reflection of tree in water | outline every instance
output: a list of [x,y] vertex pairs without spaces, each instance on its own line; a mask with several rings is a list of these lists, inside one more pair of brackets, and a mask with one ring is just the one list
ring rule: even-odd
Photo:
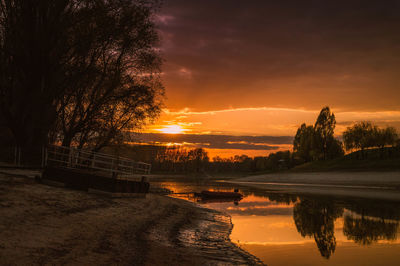
[[355,200],[346,202],[345,208],[363,216],[378,217],[381,219],[387,219],[399,221],[400,219],[400,210],[398,202],[384,201],[371,200],[363,199]]
[[336,246],[336,239],[334,235],[334,221],[343,214],[343,208],[335,205],[334,203],[320,201],[307,199],[302,199],[294,206],[293,213],[293,217],[298,231],[303,237],[307,236],[314,237],[315,241],[322,256],[327,259],[334,253]]
[[356,243],[364,245],[369,245],[379,240],[397,240],[397,230],[400,223],[391,221],[389,222],[382,219],[378,220],[366,218],[363,214],[360,218],[355,218],[351,216],[345,216],[344,221],[344,225],[343,232],[346,237],[351,240],[354,240]]
[[[268,199],[271,201],[274,201],[280,203],[284,203],[288,205],[293,203],[297,202],[298,198],[296,195],[288,194],[287,194],[272,193],[268,195]],[[253,194],[257,195],[256,193]],[[265,192],[264,193],[265,195]]]
[[399,203],[394,201],[375,200],[350,198],[307,197],[281,193],[272,193],[267,196],[269,200],[288,204],[295,203],[293,210],[293,216],[298,232],[304,237],[308,236],[314,238],[321,255],[325,258],[329,259],[334,252],[336,247],[336,239],[334,233],[334,223],[337,218],[343,216],[344,208],[354,213],[358,214],[357,217],[346,215],[344,218],[344,223],[343,234],[350,240],[363,245],[368,245],[380,240],[396,240],[400,221],[400,212]]

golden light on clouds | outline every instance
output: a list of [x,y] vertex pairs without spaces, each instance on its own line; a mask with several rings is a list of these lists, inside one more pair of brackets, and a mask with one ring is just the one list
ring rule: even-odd
[[[227,1],[190,1],[183,6],[181,1],[170,0],[162,8],[156,18],[162,39],[161,51],[165,59],[162,76],[167,96],[164,110],[156,124],[143,130],[148,133],[169,133],[169,139],[162,142],[176,142],[179,130],[177,125],[186,130],[186,141],[192,143],[205,143],[204,138],[200,141],[198,135],[253,136],[284,136],[293,137],[301,124],[313,125],[322,107],[329,106],[336,116],[335,136],[340,137],[347,127],[358,121],[369,121],[381,127],[392,126],[400,130],[400,94],[398,76],[400,65],[400,55],[398,41],[398,5],[396,1],[376,1],[363,5],[351,1],[345,5],[332,1],[319,1],[294,5],[272,1],[247,1],[245,5],[229,5]],[[266,139],[261,144],[238,138],[217,139],[213,137],[214,142],[207,147],[213,155],[246,154],[257,156],[290,147],[292,143],[268,143]],[[274,147],[260,148],[269,144]]]
[[[246,135],[294,136],[298,127],[303,123],[314,124],[319,113],[320,109],[311,110],[290,108],[250,107],[248,108],[237,108],[205,111],[199,112],[186,108],[179,111],[172,111],[164,108],[159,124],[154,125],[154,130],[148,130],[152,132],[164,133],[164,130],[177,132],[179,127],[184,129],[184,132],[190,132],[196,134],[221,134]],[[335,109],[334,105],[330,107],[335,114],[337,123],[335,133],[340,136],[346,127],[357,121],[370,121],[380,126],[385,126],[389,125],[400,129],[400,111],[350,112]],[[161,125],[166,123],[171,124],[167,126]]]
[[[314,124],[320,110],[287,108],[257,107],[234,108],[204,111],[198,111],[187,108],[178,111],[165,109],[157,123],[149,126],[143,131],[148,134],[141,142],[146,143],[152,143],[156,145],[181,146],[189,149],[196,148],[205,148],[211,158],[218,157],[225,158],[245,154],[251,157],[260,156],[266,156],[272,152],[292,150],[292,139],[296,133],[297,128],[303,123],[310,125]],[[368,111],[350,112],[332,107],[337,122],[335,131],[335,135],[340,138],[347,127],[358,121],[369,121],[381,127],[392,126],[400,130],[400,111]],[[153,133],[161,133],[169,136],[163,137]]]

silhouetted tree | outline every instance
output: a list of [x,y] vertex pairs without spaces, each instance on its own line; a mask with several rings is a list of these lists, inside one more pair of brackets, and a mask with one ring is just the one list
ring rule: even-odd
[[375,145],[381,149],[381,152],[383,152],[384,147],[387,146],[393,146],[395,145],[398,138],[398,136],[395,128],[393,127],[387,127],[383,129],[378,128],[375,132],[374,132],[376,136],[375,137]]
[[342,142],[332,136],[333,137],[329,137],[327,141],[327,150],[326,159],[332,159],[340,157],[344,155],[344,151]]
[[194,169],[194,171],[198,173],[202,171],[204,171],[205,167],[209,160],[208,154],[205,150],[201,148],[197,148],[197,149],[190,150],[188,153],[188,158],[189,162],[192,166],[192,169]]
[[371,147],[374,141],[374,137],[376,129],[370,122],[359,122],[350,127],[349,126],[343,134],[343,137],[346,149],[349,150],[356,149],[360,149],[363,157],[364,149]]
[[84,79],[72,90],[65,94],[59,106],[59,115],[58,126],[63,146],[69,146],[73,141],[80,146],[87,144],[91,145],[93,150],[98,150],[113,141],[122,137],[121,132],[126,129],[133,129],[139,127],[150,118],[156,117],[160,110],[160,101],[159,97],[162,93],[162,87],[158,76],[160,69],[161,60],[155,47],[159,41],[152,19],[152,11],[149,7],[150,2],[123,0],[113,1],[97,0],[94,4],[87,7],[85,11],[80,33],[76,38],[81,39],[82,43],[80,49],[83,53],[78,56],[82,63],[81,68],[85,69]]
[[257,156],[259,157],[254,157],[254,165],[255,171],[261,171],[265,170],[267,165],[267,161],[265,157]]
[[23,146],[41,145],[47,143],[47,135],[56,118],[56,109],[59,100],[71,83],[68,74],[76,64],[71,60],[74,56],[73,45],[70,35],[74,29],[74,10],[79,7],[78,1],[61,1],[45,0],[41,1],[29,0],[0,0],[0,111],[8,127],[11,131],[17,145]]
[[334,130],[336,122],[334,114],[330,112],[329,107],[324,107],[321,111],[314,126],[308,126],[303,123],[298,129],[294,138],[293,149],[297,157],[301,159],[305,162],[322,159],[324,160],[339,157],[344,155],[342,143],[334,137]]
[[244,172],[251,172],[267,170],[272,170],[287,169],[294,166],[293,154],[289,151],[281,151],[269,154],[269,156],[261,157],[261,156],[252,158],[246,155],[236,155],[233,157],[228,158],[214,157],[210,163],[207,151],[201,148],[188,150],[179,146],[172,146],[164,149],[160,149],[155,157],[154,164],[152,169],[156,171],[177,172],[202,172],[207,171],[217,173]]
[[353,126],[347,128],[343,134],[343,138],[346,150],[361,150],[361,157],[364,158],[365,156],[364,150],[368,148],[379,147],[382,149],[386,146],[391,146],[395,145],[397,137],[398,138],[396,130],[392,127],[388,127],[384,129],[381,129],[371,123],[372,122],[363,121],[354,124]]
[[166,149],[160,149],[156,157],[155,164],[155,170],[178,173],[199,172],[204,172],[208,164],[209,160],[208,154],[203,148],[199,148],[188,150],[179,146],[173,146]]
[[156,48],[158,38],[152,19],[157,0],[142,1],[138,0],[89,0],[85,1],[69,0],[0,0],[0,110],[18,145],[44,144],[48,142],[49,131],[51,140],[60,141],[67,147],[72,143],[81,145],[90,144],[95,150],[122,138],[121,131],[134,128],[158,114],[160,107],[159,97],[163,91],[159,78],[161,60]]
[[333,113],[331,113],[330,108],[327,106],[321,110],[319,115],[314,126],[314,129],[318,142],[316,143],[320,144],[324,160],[327,159],[327,155],[329,148],[329,146],[335,143],[333,135],[334,135],[334,130],[336,123],[335,117]]
[[268,159],[266,164],[268,168],[268,169],[273,170],[284,169],[288,169],[294,166],[293,159],[293,157],[290,151],[280,151],[278,152],[269,154]]
[[294,138],[293,147],[293,149],[297,156],[301,158],[304,162],[308,162],[312,161],[314,157],[315,143],[315,139],[314,130],[313,126],[307,126],[304,122],[298,129]]

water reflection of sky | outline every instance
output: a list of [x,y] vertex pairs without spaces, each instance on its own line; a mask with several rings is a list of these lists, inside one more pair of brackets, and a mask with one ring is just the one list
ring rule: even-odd
[[[234,225],[231,236],[231,240],[258,257],[269,265],[398,265],[397,255],[400,250],[399,232],[400,208],[398,202],[377,201],[353,199],[324,198],[312,196],[302,196],[288,195],[246,190],[244,191],[245,197],[236,205],[232,202],[223,202],[205,203],[204,206],[230,214]],[[164,186],[177,192],[201,191],[207,189],[231,191],[232,187],[208,187],[204,185],[185,185],[173,183],[164,184]],[[196,200],[185,195],[179,195],[190,200]]]

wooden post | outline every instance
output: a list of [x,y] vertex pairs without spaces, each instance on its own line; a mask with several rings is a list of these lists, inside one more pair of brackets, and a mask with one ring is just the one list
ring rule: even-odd
[[48,149],[46,146],[45,151],[45,166],[47,166],[48,158]]
[[21,147],[18,147],[18,164],[16,165],[21,166]]
[[45,157],[44,152],[45,154],[44,149],[45,149],[43,145],[41,148],[42,148],[41,151],[41,167],[44,168],[45,162],[44,163]]
[[115,174],[113,170],[114,170],[114,160],[115,159],[111,158],[111,168],[112,178],[115,178]]
[[118,175],[116,171],[115,173],[113,170],[112,174],[112,178],[117,179]]
[[17,165],[17,148],[18,150],[17,146],[15,146],[14,153],[14,165]]
[[69,149],[68,158],[68,165],[67,166],[71,167],[72,165],[72,152],[73,152],[72,148]]
[[95,167],[96,153],[93,152],[93,156],[91,166],[93,169]]

